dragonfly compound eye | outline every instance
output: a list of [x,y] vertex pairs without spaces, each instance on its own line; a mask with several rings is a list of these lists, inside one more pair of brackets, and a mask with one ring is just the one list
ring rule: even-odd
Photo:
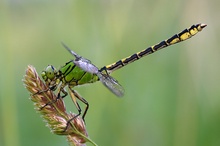
[[41,73],[42,78],[46,81],[49,79],[49,80],[53,80],[55,78],[56,70],[52,65],[47,65],[49,66],[45,69],[46,70]]

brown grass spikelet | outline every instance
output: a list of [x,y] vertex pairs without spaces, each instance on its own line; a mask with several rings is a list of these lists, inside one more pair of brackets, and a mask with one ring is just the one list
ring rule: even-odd
[[56,100],[56,95],[50,90],[48,88],[42,80],[41,80],[34,67],[29,65],[26,71],[23,81],[26,88],[31,94],[31,95],[30,99],[34,102],[35,110],[37,110],[41,115],[46,123],[46,124],[50,129],[52,133],[59,135],[66,135],[70,145],[82,146],[86,146],[85,145],[86,142],[90,142],[94,145],[96,145],[88,136],[84,122],[80,116],[78,116],[68,123],[69,120],[77,115],[73,113],[67,113],[66,110],[65,105],[62,99],[60,99]]

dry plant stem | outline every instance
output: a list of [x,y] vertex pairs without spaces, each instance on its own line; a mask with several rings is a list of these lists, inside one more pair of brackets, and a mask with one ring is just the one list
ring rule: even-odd
[[[26,71],[26,74],[23,81],[26,88],[31,94],[31,98],[30,99],[34,102],[35,108],[38,112],[39,111],[43,118],[46,122],[48,127],[50,128],[53,133],[60,135],[66,135],[70,145],[81,146],[85,146],[85,142],[90,142],[94,145],[96,146],[96,145],[88,136],[84,122],[80,116],[77,117],[73,120],[67,125],[69,119],[70,119],[76,116],[76,114],[72,113],[67,113],[66,110],[64,103],[62,99],[60,99],[55,102],[52,101],[55,101],[57,96],[50,90],[48,88],[40,78],[37,73],[34,67],[29,65]],[[46,106],[44,105],[49,104]]]

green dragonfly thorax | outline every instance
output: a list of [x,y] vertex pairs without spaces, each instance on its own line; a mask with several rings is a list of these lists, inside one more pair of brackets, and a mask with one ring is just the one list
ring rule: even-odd
[[99,80],[98,76],[95,74],[90,73],[83,70],[79,67],[75,65],[75,64],[72,60],[68,62],[57,71],[52,65],[48,65],[45,70],[41,73],[41,75],[45,82],[49,87],[53,87],[54,85],[55,89],[57,85],[61,82],[62,82],[62,85],[60,86],[66,87],[64,86],[68,85],[72,87],[79,85],[88,84],[86,83],[91,83],[95,82]]
[[64,83],[68,83],[71,86],[75,86],[89,83],[93,83],[99,80],[98,76],[95,74],[93,74],[89,72],[84,71],[84,70],[74,64],[73,60],[70,61],[65,64],[65,65],[60,68],[59,72],[61,81]]

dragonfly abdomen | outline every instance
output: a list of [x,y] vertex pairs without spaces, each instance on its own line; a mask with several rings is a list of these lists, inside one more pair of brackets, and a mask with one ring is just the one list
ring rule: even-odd
[[124,66],[141,58],[145,56],[153,53],[161,49],[166,47],[180,42],[190,38],[196,34],[200,31],[205,27],[206,27],[206,24],[195,24],[197,25],[192,25],[190,28],[186,29],[179,33],[174,35],[168,39],[161,42],[153,46],[149,47],[148,48],[143,50],[128,57],[120,60],[112,64],[105,66],[101,69],[100,69],[101,71],[106,70],[106,72],[110,73]]

